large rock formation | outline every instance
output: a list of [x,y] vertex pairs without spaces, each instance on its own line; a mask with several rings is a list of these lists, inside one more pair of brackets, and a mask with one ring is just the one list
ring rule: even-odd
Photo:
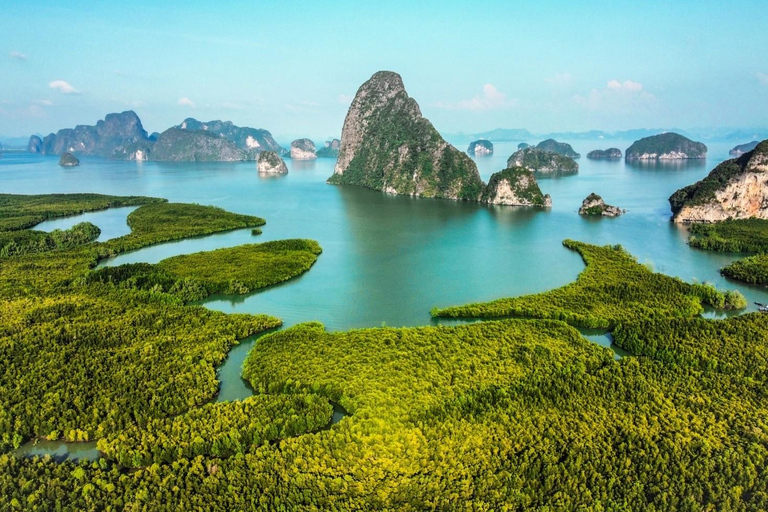
[[315,145],[314,142],[306,138],[294,140],[291,144],[290,151],[290,155],[292,159],[301,160],[311,160],[317,158]]
[[558,142],[553,139],[547,139],[547,140],[540,142],[536,147],[543,150],[548,151],[574,159],[580,158],[580,154],[575,151],[569,144],[565,143]]
[[79,125],[72,129],[63,129],[54,134],[49,134],[42,142],[40,153],[50,155],[59,155],[65,152],[105,157],[112,157],[123,147],[147,140],[147,132],[143,129],[140,119],[132,110],[124,112],[108,114],[104,120],[99,120],[95,126]]
[[288,168],[282,158],[274,151],[264,151],[259,154],[257,165],[259,174],[283,174],[288,172]]
[[602,198],[602,197],[594,193],[592,193],[584,199],[578,213],[581,215],[596,215],[612,217],[621,215],[625,211],[617,207],[606,204]]
[[281,155],[286,152],[273,138],[270,132],[266,130],[247,127],[239,127],[228,121],[215,120],[206,122],[202,122],[192,118],[187,118],[180,124],[175,127],[182,130],[199,131],[205,131],[226,139],[234,143],[237,148],[245,152],[251,159],[255,159],[260,151],[274,151]]
[[587,159],[619,159],[623,157],[621,150],[617,148],[610,148],[605,150],[596,150],[590,151],[587,155]]
[[493,174],[482,194],[481,201],[490,204],[517,206],[528,206],[551,207],[552,201],[549,195],[543,195],[531,171],[522,167],[513,167]]
[[346,116],[342,133],[341,146],[334,173],[329,179],[329,183],[358,185],[395,194],[454,199],[479,200],[484,185],[472,159],[445,141],[429,121],[423,117],[416,101],[408,96],[400,76],[393,72],[382,71],[375,74],[359,88]]
[[738,157],[748,152],[753,150],[757,145],[760,141],[753,141],[748,143],[739,145],[736,146],[729,151],[730,156]]
[[42,152],[42,148],[43,142],[41,138],[36,135],[31,135],[27,147],[27,152],[31,153],[38,154]]
[[751,151],[735,159],[728,160],[715,167],[705,179],[677,191],[669,198],[674,221],[680,223],[703,222],[716,222],[729,219],[741,219],[753,217],[768,219],[768,139],[761,142]]
[[63,167],[71,167],[78,166],[80,162],[78,158],[68,152],[66,152],[61,155],[61,157],[59,161],[59,165]]
[[511,155],[507,162],[507,167],[524,167],[532,171],[543,172],[578,172],[578,164],[571,158],[552,152],[532,147],[528,147],[520,150]]
[[494,151],[493,144],[487,140],[482,139],[471,142],[469,146],[467,152],[469,155],[478,156],[485,156],[492,155]]
[[681,135],[671,132],[652,136],[641,139],[633,143],[627,150],[625,156],[626,160],[662,160],[685,159],[695,159],[706,158],[707,148],[703,143],[693,141]]
[[317,149],[316,156],[319,158],[337,158],[339,153],[341,142],[339,139],[333,139],[330,141],[326,141],[323,148]]
[[237,148],[234,143],[214,133],[175,128],[171,128],[160,134],[149,155],[149,160],[162,161],[239,161],[247,159],[245,152]]

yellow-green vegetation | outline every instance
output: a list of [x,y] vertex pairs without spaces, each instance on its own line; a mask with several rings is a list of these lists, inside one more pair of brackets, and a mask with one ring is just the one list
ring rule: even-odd
[[[33,437],[74,440],[94,439],[152,419],[178,414],[211,398],[218,390],[215,367],[238,340],[280,325],[280,320],[266,316],[226,315],[197,307],[184,307],[178,297],[154,291],[122,289],[87,278],[99,257],[186,236],[194,236],[263,223],[263,219],[233,214],[214,207],[163,203],[143,197],[148,204],[131,213],[128,220],[133,233],[110,241],[0,258],[0,351],[3,363],[0,390],[0,449],[10,449]],[[14,212],[37,218],[47,212],[61,213],[82,204],[80,197],[55,196],[54,209],[38,196],[31,196],[27,205],[21,196],[12,196]],[[110,198],[111,202],[122,206],[127,200]],[[89,206],[104,204],[94,201]]]
[[94,241],[100,234],[100,229],[91,223],[82,222],[66,230],[57,229],[50,232],[31,230],[21,230],[0,232],[0,257],[48,251],[55,249],[76,247]]
[[746,306],[743,297],[737,292],[723,294],[710,285],[689,284],[675,278],[653,272],[639,263],[620,246],[596,246],[565,239],[563,244],[581,255],[587,267],[574,282],[561,288],[538,294],[514,298],[501,299],[490,302],[433,310],[433,316],[444,317],[461,317],[490,318],[511,316],[558,319],[580,327],[611,329],[620,323],[639,318],[670,318],[695,316],[703,311],[702,303],[721,309],[736,309]]
[[179,459],[188,459],[202,455],[222,458],[255,451],[260,446],[272,441],[319,429],[329,424],[331,419],[332,407],[328,400],[316,394],[300,395],[257,395],[237,402],[210,403],[173,418],[154,419],[141,426],[134,426],[99,441],[98,446],[101,451],[124,466],[142,467],[154,463],[171,463]]
[[[731,359],[744,342],[737,335],[721,337],[716,331],[703,338],[718,344],[710,353],[731,363],[727,369],[700,363],[695,328],[684,336],[691,341],[670,345],[681,356],[668,360],[648,355],[614,361],[609,351],[588,342],[566,323],[550,320],[506,320],[453,327],[387,328],[328,333],[318,324],[305,324],[261,338],[249,356],[244,374],[265,397],[305,397],[308,392],[339,400],[352,414],[331,429],[270,443],[223,458],[201,455],[129,471],[107,461],[57,464],[50,459],[23,460],[0,456],[0,507],[72,510],[380,510],[638,510],[656,512],[672,510],[765,510],[768,506],[768,482],[761,473],[768,460],[768,411],[762,374],[747,359]],[[635,330],[641,336],[674,337],[665,325],[731,324],[738,333],[735,320],[723,322],[652,318]],[[747,355],[765,353],[767,320],[754,317],[751,342],[762,346]],[[170,442],[189,439],[186,420],[180,417],[177,434],[168,434],[175,420],[165,421],[157,431]],[[227,427],[202,425],[201,437],[217,435]],[[227,416],[231,403],[198,414],[213,420],[214,411]],[[145,435],[139,454],[151,450],[150,434]]]
[[768,252],[768,220],[752,218],[748,219],[730,220],[709,224],[694,224],[690,226],[689,244],[693,247],[708,250],[726,252],[748,252],[761,253]]
[[188,302],[202,299],[216,293],[231,294],[244,294],[288,280],[310,269],[321,252],[320,246],[313,240],[293,239],[246,245],[168,258],[155,265],[146,263],[128,264],[115,267],[106,267],[87,275],[88,282],[110,283],[122,289],[145,290],[154,293],[168,293]]
[[29,228],[45,220],[115,207],[143,205],[167,201],[165,199],[137,196],[124,197],[95,194],[63,194],[29,195],[0,194],[0,231],[19,230]]
[[748,283],[762,285],[768,285],[768,254],[759,254],[736,261],[721,269],[721,273],[726,276],[735,279]]

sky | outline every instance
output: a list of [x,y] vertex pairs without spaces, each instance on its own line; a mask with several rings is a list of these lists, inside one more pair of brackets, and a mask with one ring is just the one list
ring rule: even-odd
[[279,141],[301,136],[318,139],[340,135],[344,117],[358,87],[376,71],[385,69],[401,73],[408,93],[418,101],[425,116],[443,133],[478,132],[499,128],[526,128],[534,132],[709,127],[755,128],[768,126],[768,12],[763,1],[516,1],[364,1],[167,1],[95,2],[41,0],[34,3],[3,2],[0,15],[0,136],[25,136],[95,122],[109,113],[134,109],[149,132],[161,131],[191,116],[203,121],[222,118],[240,125],[269,129]]

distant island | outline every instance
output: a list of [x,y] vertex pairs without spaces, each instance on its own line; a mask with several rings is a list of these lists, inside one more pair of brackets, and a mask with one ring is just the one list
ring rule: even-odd
[[581,215],[592,215],[613,217],[618,216],[624,213],[624,210],[615,206],[606,204],[601,196],[592,192],[583,201],[578,213]]
[[572,158],[536,147],[530,147],[519,150],[510,156],[507,162],[507,167],[523,167],[530,170],[544,173],[559,172],[571,173],[578,171],[578,165]]
[[312,160],[317,158],[315,145],[314,142],[306,138],[294,140],[291,144],[290,149],[290,158],[297,160]]
[[701,159],[706,158],[707,150],[707,146],[700,142],[696,142],[676,133],[669,132],[662,134],[644,138],[633,143],[627,150],[625,156],[626,160],[663,160],[686,159]]
[[738,157],[754,149],[760,141],[753,141],[748,143],[739,145],[736,146],[729,151],[730,156]]
[[108,115],[94,126],[79,125],[73,129],[63,129],[42,139],[36,135],[31,136],[27,145],[27,152],[48,155],[60,155],[66,152],[76,155],[95,156],[124,160],[191,161],[228,161],[255,160],[261,151],[270,150],[282,155],[286,151],[276,143],[269,132],[265,130],[237,126],[228,121],[218,121],[200,122],[193,118],[187,118],[182,123],[159,134],[148,135],[136,113],[132,110]]
[[590,151],[587,155],[587,159],[621,159],[623,155],[620,149],[616,148],[610,148],[605,150],[596,150]]
[[701,181],[678,190],[669,199],[674,221],[680,223],[703,222],[716,222],[732,219],[760,218],[768,220],[768,140],[761,142],[752,150],[735,159],[728,160],[718,165]]
[[485,156],[492,155],[494,151],[493,144],[487,140],[482,139],[471,142],[467,150],[467,154],[474,156]]
[[70,153],[66,152],[61,155],[61,157],[59,161],[59,165],[63,167],[70,167],[79,166],[80,163],[78,159]]
[[571,158],[576,159],[580,158],[581,155],[575,151],[573,149],[570,144],[558,142],[553,139],[547,139],[547,140],[540,142],[536,147],[543,150],[548,151]]
[[524,149],[530,147],[531,147],[531,145],[527,143],[523,142],[521,143],[519,143],[517,147],[519,149]]
[[337,158],[339,153],[341,141],[335,138],[330,141],[326,141],[323,147],[317,150],[316,153],[317,158]]

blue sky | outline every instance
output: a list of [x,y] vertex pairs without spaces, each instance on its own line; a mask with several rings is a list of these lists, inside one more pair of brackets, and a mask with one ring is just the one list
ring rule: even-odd
[[524,127],[536,132],[599,129],[611,130],[641,127],[760,127],[768,125],[768,13],[764,1],[720,2],[711,1],[457,2],[453,1],[323,2],[219,2],[189,0],[156,2],[5,2],[0,11],[0,135],[14,136],[48,132],[78,124],[92,124],[109,112],[134,109],[149,131],[160,131],[190,116],[203,120],[227,119],[239,124],[270,129],[278,139],[339,135],[348,104],[360,84],[381,68],[397,71],[424,112],[442,132],[482,131],[500,127]]

